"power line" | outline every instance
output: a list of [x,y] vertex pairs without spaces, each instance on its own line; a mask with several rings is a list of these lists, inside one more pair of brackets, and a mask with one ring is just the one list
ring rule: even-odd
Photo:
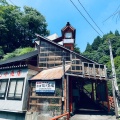
[[103,23],[107,21],[107,20],[115,15],[120,12],[120,11],[117,10],[120,8],[120,4],[112,15],[111,15],[103,21]]
[[73,2],[74,1],[70,0],[71,2],[78,11],[82,16],[88,23],[97,33],[102,37],[101,34],[99,34],[99,33],[92,25],[87,19],[81,12],[78,8]]
[[114,13],[117,12],[120,7],[120,4],[115,11]]
[[104,33],[103,32],[93,19],[87,11],[80,1],[78,0],[79,3],[85,11],[90,18],[97,27],[102,33],[103,35]]

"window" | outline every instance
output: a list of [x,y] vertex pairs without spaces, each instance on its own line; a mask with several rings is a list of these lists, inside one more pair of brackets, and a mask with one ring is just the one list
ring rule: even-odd
[[6,90],[8,81],[8,79],[6,79],[2,80],[4,79],[0,80],[0,99],[4,99],[6,94]]
[[15,79],[10,79],[10,82],[8,94],[8,99],[12,99],[11,100],[13,99],[20,100],[22,99],[22,94],[23,88],[24,78],[17,78]]
[[71,32],[67,32],[66,34],[65,32],[65,38],[70,39],[68,38],[72,38],[72,33]]

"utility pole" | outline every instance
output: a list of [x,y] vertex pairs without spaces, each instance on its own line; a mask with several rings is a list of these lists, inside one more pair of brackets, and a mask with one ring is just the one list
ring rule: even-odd
[[65,64],[64,51],[61,53],[63,54],[62,57],[62,62],[63,70],[62,83],[62,112],[64,112],[64,88],[65,76]]
[[112,52],[112,48],[110,38],[108,41],[109,45],[110,55],[111,62],[112,72],[113,79],[112,80],[112,86],[113,96],[115,108],[115,114],[117,119],[119,117],[118,110],[118,101],[115,93],[118,92],[119,92],[118,89],[117,81],[116,76],[115,68],[113,56]]

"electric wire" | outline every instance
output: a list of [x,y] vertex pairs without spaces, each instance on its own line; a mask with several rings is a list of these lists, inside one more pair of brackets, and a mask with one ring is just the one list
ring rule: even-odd
[[103,35],[104,33],[96,23],[87,11],[80,1],[81,0],[78,0],[79,3],[85,11],[90,18],[97,27],[101,32]]
[[120,11],[117,10],[120,8],[120,4],[112,15],[111,15],[103,21],[103,23],[107,21],[107,20],[115,15],[120,12]]
[[93,26],[87,19],[81,12],[78,8],[74,3],[72,0],[70,0],[73,5],[78,11],[82,16],[88,23],[98,34],[102,37],[101,35]]

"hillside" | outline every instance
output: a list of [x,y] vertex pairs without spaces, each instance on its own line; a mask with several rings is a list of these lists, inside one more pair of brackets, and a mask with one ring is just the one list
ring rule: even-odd
[[111,41],[112,46],[112,50],[113,54],[115,67],[117,76],[118,85],[120,85],[120,35],[117,29],[114,34],[113,32],[112,34],[111,30],[110,33],[106,34],[101,38],[98,36],[96,37],[91,45],[88,42],[85,50],[82,54],[84,55],[84,56],[97,62],[102,64],[106,64],[107,68],[107,71],[108,75],[111,75],[111,68],[110,55],[108,43],[108,39],[112,40]]

